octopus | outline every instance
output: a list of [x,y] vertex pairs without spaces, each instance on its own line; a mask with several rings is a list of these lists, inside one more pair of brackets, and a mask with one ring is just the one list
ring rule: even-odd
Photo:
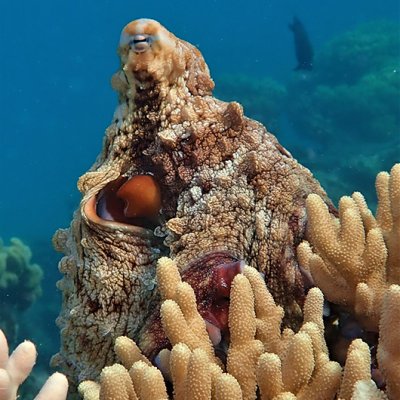
[[169,346],[161,325],[159,313],[160,301],[155,274],[157,260],[164,255],[176,261],[183,279],[194,288],[200,314],[205,319],[217,353],[223,358],[229,335],[227,320],[230,285],[234,276],[247,264],[257,269],[263,277],[276,302],[285,308],[285,325],[297,329],[301,321],[303,302],[310,282],[296,259],[296,247],[307,236],[306,196],[315,192],[334,210],[325,192],[309,170],[298,163],[292,156],[262,124],[244,116],[243,109],[237,102],[224,102],[212,96],[214,84],[205,61],[197,48],[175,36],[154,20],[140,19],[130,23],[123,29],[119,44],[120,68],[112,78],[112,86],[118,92],[119,102],[111,124],[106,131],[102,151],[91,169],[78,180],[82,198],[69,229],[61,229],[54,236],[54,247],[65,254],[58,266],[64,277],[58,284],[63,296],[63,305],[57,323],[61,330],[61,351],[53,357],[53,364],[66,372],[72,382],[97,378],[102,368],[114,362],[113,344],[116,337],[124,335],[134,339],[145,355],[155,360],[160,350]]

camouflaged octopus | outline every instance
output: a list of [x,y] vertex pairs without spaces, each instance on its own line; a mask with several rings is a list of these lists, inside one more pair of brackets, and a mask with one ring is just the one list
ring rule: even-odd
[[169,345],[161,326],[159,314],[160,301],[155,278],[156,260],[165,254],[176,260],[184,280],[190,283],[195,290],[199,309],[208,326],[220,331],[223,339],[216,347],[223,353],[224,341],[228,340],[227,319],[230,283],[245,263],[259,269],[276,301],[285,307],[285,324],[296,327],[301,319],[301,310],[307,283],[296,260],[295,249],[306,235],[306,220],[305,199],[309,193],[318,193],[330,205],[325,193],[309,171],[298,163],[261,124],[244,116],[242,107],[236,102],[227,103],[211,96],[214,84],[200,52],[192,45],[179,39],[154,20],[141,19],[128,24],[122,31],[119,47],[121,66],[111,81],[119,96],[119,103],[112,122],[106,133],[102,152],[91,169],[79,179],[78,186],[82,194],[82,200],[69,229],[58,231],[54,238],[55,247],[66,254],[58,266],[65,277],[58,284],[63,293],[63,307],[57,322],[61,329],[61,350],[53,359],[53,364],[61,367],[73,381],[97,377],[103,367],[114,362],[113,342],[117,336],[126,335],[133,338],[147,356],[154,358],[161,349]]

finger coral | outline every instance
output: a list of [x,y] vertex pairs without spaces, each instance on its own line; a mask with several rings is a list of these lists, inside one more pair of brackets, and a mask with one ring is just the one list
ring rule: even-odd
[[309,243],[304,241],[298,248],[299,263],[309,269],[316,284],[321,289],[328,300],[348,308],[368,330],[378,331],[379,320],[381,313],[384,293],[392,283],[400,284],[400,164],[396,164],[392,169],[390,174],[382,173],[377,176],[376,185],[378,196],[378,206],[376,219],[369,210],[361,193],[355,193],[350,197],[342,197],[339,206],[339,219],[334,219],[318,195],[311,194],[307,200],[307,212],[309,217],[308,234]]
[[[36,361],[36,348],[32,342],[26,341],[20,344],[9,357],[8,350],[8,344],[5,336],[0,329],[0,400],[16,400],[19,386],[23,383],[30,373]],[[68,384],[66,377],[62,374],[58,373],[54,373],[46,382],[34,400],[65,400],[67,396]]]
[[[324,333],[322,321],[323,297],[319,289],[315,288],[308,293],[305,305],[305,321],[297,334],[286,328],[279,337],[280,344],[277,352],[266,352],[259,358],[257,368],[257,378],[261,394],[261,398],[269,400],[281,398],[314,399],[324,399],[333,398],[340,384],[341,368],[337,363],[329,360],[329,356],[324,338]],[[251,271],[246,269],[245,274]],[[282,324],[278,323],[278,328]],[[267,343],[263,344],[267,347]]]
[[212,359],[214,358],[211,341],[206,330],[206,324],[204,320],[197,311],[196,299],[193,290],[189,284],[182,282],[176,264],[171,260],[164,257],[158,261],[157,276],[160,287],[161,295],[164,301],[161,307],[161,317],[164,329],[172,345],[182,342],[186,344],[192,350],[200,348]]
[[254,309],[254,295],[249,280],[243,275],[239,274],[234,279],[232,284],[230,301],[229,316],[230,342],[227,361],[227,371],[237,379],[241,387],[245,399],[254,399],[256,396],[256,377],[255,368],[259,357],[264,351],[264,346],[260,340],[255,339],[256,329],[256,317]]
[[379,367],[386,378],[387,393],[390,399],[400,398],[400,338],[399,334],[400,330],[400,285],[391,285],[385,294],[380,322],[380,338],[377,355]]

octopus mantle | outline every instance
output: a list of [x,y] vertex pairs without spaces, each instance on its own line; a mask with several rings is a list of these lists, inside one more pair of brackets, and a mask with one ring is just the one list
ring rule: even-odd
[[114,362],[113,344],[116,337],[126,335],[135,340],[147,356],[153,357],[168,344],[161,327],[159,315],[160,300],[155,279],[156,262],[164,254],[175,259],[183,277],[195,290],[200,312],[205,319],[223,332],[226,327],[226,305],[229,300],[229,270],[237,271],[245,263],[258,269],[275,299],[285,310],[285,323],[296,329],[301,319],[301,309],[305,293],[305,282],[296,260],[295,249],[305,236],[306,222],[305,200],[308,194],[317,193],[329,202],[323,190],[310,172],[296,161],[261,124],[244,116],[242,107],[236,102],[226,103],[211,96],[214,84],[200,52],[192,45],[176,37],[156,21],[143,19],[129,23],[122,32],[119,48],[121,66],[112,79],[113,88],[119,93],[119,104],[105,136],[103,149],[93,167],[79,179],[78,186],[82,194],[82,200],[69,229],[58,231],[54,238],[55,247],[66,254],[58,266],[65,277],[58,284],[63,293],[63,307],[57,322],[61,329],[61,350],[53,359],[53,364],[61,367],[73,381],[97,377],[103,367]]

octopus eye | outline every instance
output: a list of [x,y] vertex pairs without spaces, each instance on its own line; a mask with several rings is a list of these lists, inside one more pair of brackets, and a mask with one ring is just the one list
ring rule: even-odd
[[129,45],[133,51],[137,52],[135,53],[140,53],[144,52],[150,48],[153,41],[153,40],[152,36],[145,34],[137,34],[132,36],[130,42],[129,40]]
[[137,175],[126,181],[117,191],[116,195],[123,200],[125,204],[124,211],[124,215],[129,218],[139,217],[156,218],[158,217],[161,206],[161,199],[160,190],[154,178],[149,175]]
[[157,225],[160,214],[161,206],[161,195],[159,186],[153,176],[149,175],[136,175],[131,178],[121,177],[116,180],[109,183],[101,190],[97,197],[96,208],[96,212],[97,216],[104,220],[113,221],[139,226],[147,228],[152,228]]

